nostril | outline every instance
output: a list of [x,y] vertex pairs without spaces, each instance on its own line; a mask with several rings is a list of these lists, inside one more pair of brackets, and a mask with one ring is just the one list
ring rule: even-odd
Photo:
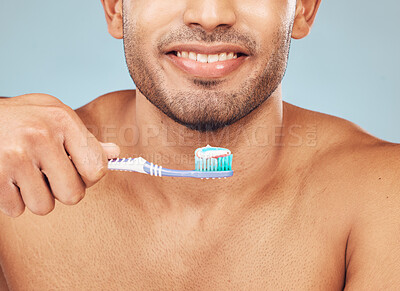
[[234,6],[231,1],[187,1],[192,3],[186,10],[184,14],[183,20],[186,26],[195,29],[201,28],[202,32],[208,33],[212,33],[216,29],[226,28],[231,27],[235,24],[237,19]]

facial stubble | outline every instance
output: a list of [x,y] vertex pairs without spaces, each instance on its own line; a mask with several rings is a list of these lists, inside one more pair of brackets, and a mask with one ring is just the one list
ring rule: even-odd
[[[126,61],[131,77],[139,91],[158,109],[174,121],[190,129],[202,132],[212,132],[217,131],[234,123],[248,115],[266,101],[278,87],[285,74],[290,47],[292,23],[281,29],[274,36],[274,40],[269,47],[272,51],[264,69],[258,74],[252,77],[243,76],[243,85],[235,91],[221,90],[217,88],[224,82],[217,79],[213,80],[205,80],[193,77],[191,86],[186,90],[174,90],[169,88],[161,69],[150,63],[154,57],[142,44],[146,43],[146,33],[135,23],[124,16],[124,45]],[[257,53],[258,44],[248,36],[240,33],[231,28],[218,28],[211,34],[205,33],[200,27],[192,28],[185,27],[177,31],[171,32],[155,46],[154,55],[158,55],[161,48],[169,43],[194,41],[204,43],[224,42],[235,43],[251,48],[250,51]],[[259,51],[257,56],[266,55]]]

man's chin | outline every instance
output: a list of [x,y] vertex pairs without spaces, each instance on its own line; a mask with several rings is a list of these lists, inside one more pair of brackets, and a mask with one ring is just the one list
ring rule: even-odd
[[181,125],[182,125],[191,130],[194,130],[203,133],[212,132],[216,132],[225,128],[235,122],[233,121],[222,121],[217,119],[204,121],[200,120],[190,121],[191,122],[181,120],[175,116],[169,116],[170,118]]
[[185,126],[190,129],[193,130],[203,133],[212,132],[217,132],[225,128],[230,125],[223,123],[218,124],[216,123],[203,123],[201,124],[186,124]]

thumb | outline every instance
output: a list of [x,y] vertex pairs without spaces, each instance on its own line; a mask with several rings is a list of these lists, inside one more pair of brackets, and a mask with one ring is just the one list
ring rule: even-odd
[[120,153],[120,149],[119,146],[113,143],[104,143],[100,142],[101,145],[103,149],[107,156],[107,159],[113,159],[118,157]]

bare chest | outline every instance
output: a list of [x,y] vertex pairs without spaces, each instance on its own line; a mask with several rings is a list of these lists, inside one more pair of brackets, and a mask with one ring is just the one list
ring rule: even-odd
[[278,220],[275,215],[266,213],[249,213],[211,230],[191,229],[170,221],[155,224],[137,215],[131,213],[120,205],[113,210],[97,201],[95,206],[87,201],[73,207],[58,206],[53,213],[45,217],[38,217],[26,212],[21,218],[2,221],[1,262],[10,290],[94,290],[108,288],[120,290],[214,290],[307,289],[340,290],[344,279],[345,238],[325,219],[305,216],[301,218],[288,216]]

